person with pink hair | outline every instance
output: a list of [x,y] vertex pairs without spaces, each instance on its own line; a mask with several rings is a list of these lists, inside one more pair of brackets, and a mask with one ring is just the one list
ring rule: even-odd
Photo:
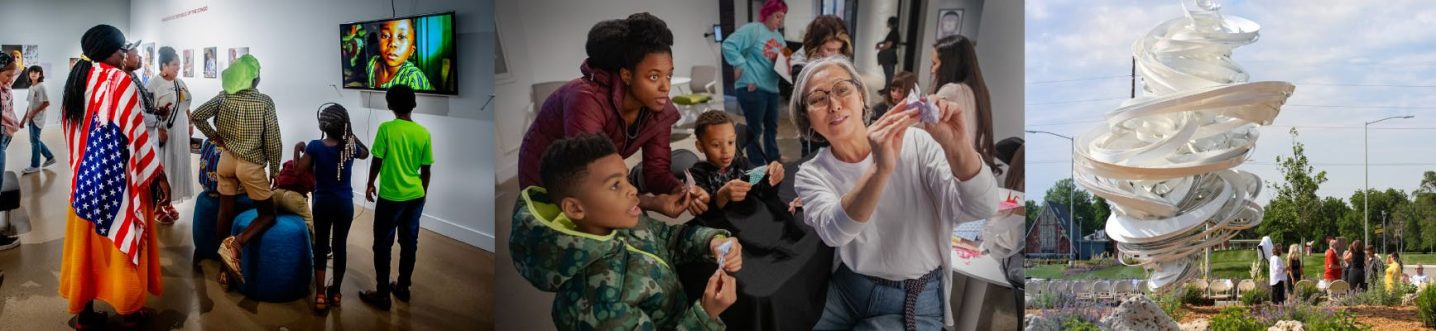
[[761,138],[750,142],[746,148],[747,158],[755,164],[764,164],[775,161],[782,161],[776,138],[779,107],[779,75],[774,69],[774,64],[785,49],[786,43],[782,33],[777,31],[782,27],[787,11],[787,4],[781,0],[766,0],[760,11],[760,21],[749,23],[737,29],[722,44],[723,59],[734,68],[734,91],[747,122],[748,129],[752,137]]

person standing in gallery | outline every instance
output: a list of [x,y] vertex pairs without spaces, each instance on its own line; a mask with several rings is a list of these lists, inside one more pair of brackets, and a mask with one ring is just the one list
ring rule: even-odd
[[892,16],[887,19],[888,33],[884,39],[875,46],[878,51],[877,58],[879,65],[882,67],[884,75],[884,87],[882,91],[886,92],[890,87],[894,77],[896,66],[898,62],[897,47],[900,42],[900,37],[898,31],[898,17]]
[[[12,138],[13,133],[19,128],[13,109],[13,94],[11,82],[15,81],[20,70],[18,59],[6,54],[0,54],[0,171],[2,173],[5,160],[4,152]],[[6,250],[17,247],[21,244],[17,236],[0,235],[0,250]],[[4,177],[0,176],[0,182]]]
[[779,107],[779,75],[775,70],[775,63],[785,48],[785,39],[778,30],[782,28],[788,9],[783,0],[766,0],[760,11],[760,21],[749,23],[739,28],[722,42],[722,58],[734,68],[735,81],[734,90],[744,115],[751,137],[760,138],[750,141],[746,149],[749,160],[755,164],[766,164],[772,161],[782,161],[777,140],[777,123]]
[[[84,56],[72,70],[64,86],[62,101],[63,128],[74,179],[71,184],[59,282],[59,294],[68,300],[68,311],[76,315],[76,329],[89,329],[103,326],[108,318],[94,309],[95,301],[104,301],[123,317],[125,329],[137,328],[139,323],[154,315],[153,310],[143,308],[149,295],[159,295],[163,292],[159,247],[153,227],[154,204],[167,202],[169,189],[149,131],[143,129],[143,107],[139,102],[141,87],[121,68],[127,56],[122,50],[124,35],[114,26],[98,25],[86,31],[80,41]],[[111,96],[88,100],[92,96]]]
[[[367,159],[370,154],[366,146],[354,135],[347,110],[336,102],[322,105],[318,115],[318,129],[324,133],[324,138],[301,143],[296,148],[302,156],[295,158],[296,168],[306,170],[314,175],[315,185],[312,195],[311,214],[314,220],[314,237],[313,242],[315,295],[312,308],[321,313],[331,307],[337,307],[341,304],[342,296],[341,286],[347,269],[347,238],[354,216],[353,192],[351,182],[354,159]],[[333,251],[333,280],[327,286],[325,274],[328,256]]]
[[991,168],[994,175],[1001,176],[1002,172],[995,159],[995,146],[990,95],[979,65],[973,42],[962,35],[952,35],[938,40],[933,47],[931,63],[931,79],[934,93],[943,99],[957,104],[963,110],[964,122],[967,126],[965,133],[974,145],[984,163]]
[[707,210],[710,195],[695,186],[685,192],[683,183],[671,172],[670,132],[680,117],[669,98],[670,81],[674,71],[672,54],[673,34],[664,21],[648,13],[637,13],[622,19],[605,20],[596,24],[589,30],[585,46],[587,58],[579,67],[582,76],[567,83],[552,93],[543,103],[536,119],[525,134],[519,156],[519,184],[521,188],[544,186],[539,169],[543,154],[553,142],[585,133],[599,133],[611,139],[620,156],[626,158],[642,151],[641,178],[633,182],[640,190],[640,208],[657,212],[675,218],[687,211],[697,216]]
[[29,68],[27,72],[32,83],[29,89],[28,104],[28,110],[20,124],[29,124],[29,136],[32,149],[30,166],[23,170],[23,174],[37,173],[42,165],[40,160],[43,155],[45,159],[43,166],[47,168],[56,162],[53,154],[47,146],[41,140],[40,134],[45,122],[45,112],[49,107],[50,103],[46,87],[43,83],[46,79],[44,71],[41,66],[36,65]]
[[[274,224],[276,216],[275,204],[272,199],[271,178],[278,176],[283,147],[273,99],[257,90],[260,79],[260,64],[254,56],[246,54],[222,72],[222,92],[196,109],[192,119],[196,128],[223,150],[217,168],[218,189],[221,196],[217,221],[218,236],[225,238],[221,243],[219,253],[228,273],[220,273],[218,281],[227,286],[230,272],[244,282],[244,277],[239,265],[241,250],[251,239],[261,234]],[[240,185],[256,206],[259,215],[241,234],[232,236],[231,229],[236,214],[235,205]],[[213,127],[208,121],[216,117]]]
[[160,48],[158,56],[160,70],[159,79],[151,79],[145,89],[152,95],[156,103],[169,110],[167,116],[156,117],[156,131],[161,163],[165,165],[168,180],[171,187],[171,203],[161,207],[160,224],[170,224],[179,219],[179,214],[172,202],[181,202],[188,199],[194,195],[194,183],[191,170],[189,138],[193,133],[193,128],[190,124],[190,107],[193,97],[186,85],[178,76],[180,63],[178,55],[173,48],[167,46]]

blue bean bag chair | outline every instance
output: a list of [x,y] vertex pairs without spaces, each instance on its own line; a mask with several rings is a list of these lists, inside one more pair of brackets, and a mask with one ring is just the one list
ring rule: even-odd
[[[275,224],[258,237],[251,240],[243,249],[240,263],[245,279],[240,291],[250,298],[268,302],[285,302],[304,298],[309,292],[313,272],[312,265],[313,261],[308,227],[301,217],[293,214],[281,213],[277,217]],[[249,210],[236,217],[231,234],[236,235],[244,231],[257,216],[257,211]]]
[[[217,252],[219,243],[222,238],[217,238],[217,223],[219,203],[219,197],[211,197],[201,192],[196,199],[194,207],[194,214],[192,218],[192,238],[194,243],[193,264],[205,259],[210,259],[218,261],[219,257]],[[252,201],[245,195],[240,195],[236,200],[236,212],[243,212],[254,208]]]

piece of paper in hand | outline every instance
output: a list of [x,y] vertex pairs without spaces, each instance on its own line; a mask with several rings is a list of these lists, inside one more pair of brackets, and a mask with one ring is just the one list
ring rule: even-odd
[[782,52],[778,52],[777,56],[774,62],[773,70],[782,78],[786,81],[790,83],[794,80],[791,75],[791,70],[792,66],[790,64],[789,57]]
[[747,172],[748,179],[748,183],[752,185],[758,185],[762,179],[767,175],[768,166],[764,165],[753,169]]
[[919,92],[921,88],[915,85],[908,95],[905,100],[909,108],[914,108],[919,110],[920,120],[924,123],[935,123],[939,121],[940,117],[940,113],[935,104],[930,102],[924,97],[920,96]]
[[691,194],[692,189],[696,182],[693,176],[689,170],[684,170],[685,178],[683,184],[683,189],[686,194]]
[[717,264],[720,269],[723,268],[725,261],[725,256],[731,251],[733,240],[725,240],[724,243],[720,244],[718,248],[719,252],[717,259]]

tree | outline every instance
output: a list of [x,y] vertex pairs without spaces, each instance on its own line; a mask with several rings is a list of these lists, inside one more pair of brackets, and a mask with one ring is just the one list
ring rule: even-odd
[[1298,139],[1299,135],[1296,127],[1289,130],[1293,140],[1291,156],[1277,156],[1276,161],[1283,176],[1283,181],[1269,183],[1269,187],[1277,194],[1266,207],[1263,222],[1257,229],[1260,234],[1271,236],[1273,240],[1282,243],[1293,243],[1303,240],[1314,239],[1320,233],[1313,233],[1314,229],[1327,228],[1324,223],[1329,221],[1315,218],[1321,206],[1321,199],[1315,194],[1321,184],[1327,182],[1326,171],[1315,171],[1304,152],[1304,145]]
[[[1353,193],[1349,200],[1353,206],[1354,230],[1347,238],[1354,240],[1358,239],[1365,240],[1366,216],[1361,206],[1365,205],[1368,194],[1370,198],[1369,233],[1371,241],[1364,244],[1377,246],[1381,245],[1381,234],[1385,232],[1383,228],[1383,213],[1389,219],[1410,202],[1405,192],[1389,188],[1384,191],[1374,189],[1367,191],[1365,195],[1359,190]],[[1427,237],[1422,240],[1436,239],[1436,237]]]

